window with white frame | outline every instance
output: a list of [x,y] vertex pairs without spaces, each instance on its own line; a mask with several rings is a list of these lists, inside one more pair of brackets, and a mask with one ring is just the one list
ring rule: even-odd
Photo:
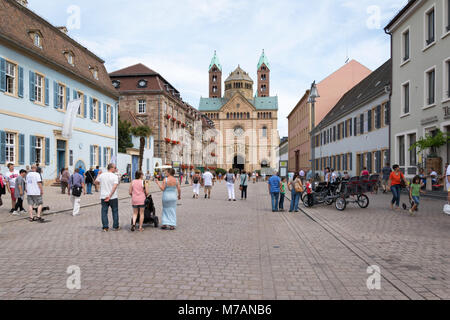
[[450,99],[450,59],[449,57],[447,61],[445,61],[444,74],[444,99]]
[[384,118],[384,125],[387,126],[389,125],[390,121],[390,116],[389,103],[385,103],[383,106]]
[[108,147],[106,149],[106,165],[110,164],[111,163],[112,155],[112,149]]
[[410,33],[409,29],[405,31],[402,36],[403,42],[403,62],[404,62],[410,59]]
[[93,99],[93,120],[98,121],[99,119],[99,101],[95,99]]
[[145,114],[146,112],[146,100],[138,100],[138,113],[141,114]]
[[74,64],[74,58],[73,54],[69,52],[67,55],[67,59],[69,64],[73,66]]
[[435,42],[435,8],[433,7],[428,11],[426,13],[426,24],[425,28],[426,32],[426,45],[429,45]]
[[405,115],[410,113],[410,83],[408,82],[402,85],[402,111]]
[[[416,166],[417,164],[417,152],[416,148],[411,148],[413,149],[409,150],[409,165],[412,166]],[[416,134],[414,133],[408,135],[408,144],[409,148],[408,149],[412,147],[416,142]]]
[[105,122],[107,125],[111,125],[111,106],[109,105],[105,105],[105,115],[106,117]]
[[34,163],[43,163],[43,138],[41,137],[36,137],[35,142],[35,147],[34,145],[35,152],[35,156]]
[[6,75],[5,73],[6,79],[6,92],[13,95],[16,95],[16,70],[17,66],[14,64],[8,61],[6,61]]
[[426,73],[426,105],[433,105],[435,102],[435,97],[436,81],[435,83],[436,77],[436,73],[434,68],[429,70]]
[[36,73],[35,76],[35,97],[35,101],[39,103],[44,103],[44,92],[43,88],[45,84],[45,80],[44,77]]
[[99,146],[93,146],[93,158],[94,164],[92,165],[97,166],[101,165],[100,164],[99,153]]
[[77,114],[81,116],[82,114],[83,116],[84,100],[84,95],[83,93],[78,91],[76,95],[77,95],[77,99],[81,99],[80,107],[79,108],[77,112]]
[[262,130],[262,137],[267,137],[267,127],[263,127]]
[[40,33],[35,32],[37,33],[34,33],[34,38],[33,36],[34,41],[34,45],[40,48],[41,48],[41,38],[39,34]]
[[17,134],[13,133],[6,132],[6,139],[5,143],[6,155],[6,162],[9,163],[13,163],[13,165],[16,161],[16,151],[15,153],[16,147],[16,135]]
[[66,89],[64,85],[60,84],[58,84],[57,91],[57,105],[58,109],[63,110],[65,110],[66,109],[65,104],[65,99]]

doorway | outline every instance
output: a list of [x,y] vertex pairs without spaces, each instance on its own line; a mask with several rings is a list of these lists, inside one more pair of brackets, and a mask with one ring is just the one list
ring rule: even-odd
[[59,177],[59,174],[63,168],[66,168],[66,141],[62,140],[57,140],[57,173]]
[[235,170],[239,170],[241,173],[245,168],[245,160],[242,156],[238,155],[236,155],[233,160],[233,169]]

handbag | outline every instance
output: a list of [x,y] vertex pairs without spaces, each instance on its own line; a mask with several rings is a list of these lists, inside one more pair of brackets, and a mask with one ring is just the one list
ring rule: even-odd
[[[75,197],[81,197],[82,191],[82,187],[73,186],[72,189],[72,195]],[[71,178],[72,182],[72,186],[73,184],[73,175]]]
[[302,183],[296,182],[295,183],[294,187],[296,192],[299,193],[303,193],[304,190],[302,185],[300,184]]

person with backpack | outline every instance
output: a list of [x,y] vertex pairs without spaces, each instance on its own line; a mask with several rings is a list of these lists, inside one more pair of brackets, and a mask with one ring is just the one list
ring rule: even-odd
[[291,191],[291,203],[289,212],[299,212],[299,202],[301,195],[303,191],[303,187],[300,178],[298,174],[295,174],[293,179],[292,181],[288,183],[288,190]]
[[282,183],[280,177],[278,176],[278,172],[274,172],[276,173],[270,177],[268,181],[268,190],[271,196],[272,210],[272,212],[279,212],[279,202],[280,194]]
[[95,180],[95,173],[93,168],[91,167],[89,171],[86,172],[85,176],[85,182],[87,190],[87,194],[90,195],[92,195],[92,186]]
[[395,210],[401,210],[400,207],[400,197],[401,189],[402,187],[406,187],[407,183],[407,182],[403,174],[400,170],[400,168],[397,164],[393,166],[393,171],[390,175],[389,182],[389,188],[393,195],[393,198],[391,202],[391,209],[394,210],[394,203],[396,207]]
[[74,174],[70,177],[69,182],[68,194],[71,198],[71,200],[73,208],[73,215],[74,217],[79,215],[80,208],[81,198],[82,193],[86,194],[84,178],[79,172],[79,169],[75,169],[75,170]]
[[131,196],[133,212],[133,217],[131,229],[131,232],[135,232],[136,228],[138,214],[140,218],[139,221],[139,231],[142,232],[144,231],[143,227],[145,215],[144,213],[145,207],[145,203],[148,193],[146,184],[144,180],[144,174],[140,171],[136,171],[135,178],[130,185],[129,190],[129,195]]
[[249,177],[244,169],[240,177],[240,184],[241,196],[241,200],[245,199],[246,200],[247,200],[247,196],[248,182]]
[[200,171],[196,171],[192,177],[193,194],[193,198],[198,200],[200,191],[201,184],[201,180]]

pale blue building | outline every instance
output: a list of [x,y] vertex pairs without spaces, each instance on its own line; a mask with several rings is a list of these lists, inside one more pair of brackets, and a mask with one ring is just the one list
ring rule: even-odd
[[[24,168],[28,165],[39,163],[42,167],[44,180],[51,181],[58,177],[61,168],[67,168],[71,171],[78,167],[88,168],[98,166],[104,169],[111,160],[117,159],[117,115],[118,95],[113,87],[104,65],[104,61],[69,37],[64,29],[55,27],[18,2],[11,0],[2,0],[0,39],[0,171],[5,172],[7,163],[13,163],[18,168]],[[69,101],[81,98],[82,102],[74,123],[72,137],[68,140],[61,135]]]

